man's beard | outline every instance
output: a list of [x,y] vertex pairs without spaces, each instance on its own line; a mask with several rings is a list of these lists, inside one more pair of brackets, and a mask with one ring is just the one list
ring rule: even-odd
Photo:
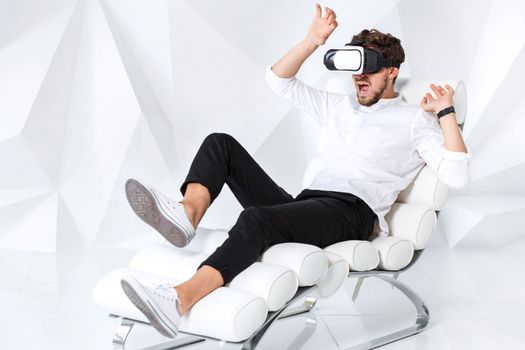
[[381,99],[384,94],[387,87],[387,83],[388,79],[386,77],[382,85],[379,89],[379,90],[374,92],[370,90],[371,95],[364,97],[360,97],[358,92],[357,95],[358,101],[361,105],[369,107],[370,106],[376,103]]

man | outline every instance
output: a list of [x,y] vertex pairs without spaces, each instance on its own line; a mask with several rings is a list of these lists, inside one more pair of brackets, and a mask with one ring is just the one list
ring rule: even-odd
[[348,96],[317,90],[306,85],[295,77],[302,64],[331,34],[337,26],[336,15],[333,10],[325,7],[325,15],[317,3],[315,16],[306,38],[265,71],[267,82],[276,93],[314,116],[323,127],[316,156],[309,165],[303,180],[303,190],[295,199],[273,181],[234,138],[228,135],[215,133],[205,139],[192,162],[188,175],[181,187],[182,201],[174,201],[132,179],[126,183],[126,193],[133,210],[145,221],[156,229],[170,242],[179,247],[185,246],[193,237],[198,224],[206,211],[226,183],[244,208],[224,243],[202,263],[193,277],[180,285],[165,285],[148,289],[131,276],[123,278],[121,282],[126,295],[145,315],[159,332],[169,337],[176,336],[181,315],[188,311],[197,301],[215,289],[229,282],[239,273],[249,266],[271,245],[286,242],[299,242],[324,247],[337,242],[351,239],[368,240],[388,234],[388,227],[384,218],[400,191],[407,187],[426,162],[433,169],[444,183],[452,187],[461,187],[469,181],[468,154],[452,108],[453,88],[430,85],[434,95],[427,93],[421,100],[420,107],[406,105],[394,90],[394,83],[405,55],[399,40],[389,34],[365,30],[353,38],[352,43],[377,51],[396,64],[391,67],[384,67],[376,72],[352,76],[357,94]]

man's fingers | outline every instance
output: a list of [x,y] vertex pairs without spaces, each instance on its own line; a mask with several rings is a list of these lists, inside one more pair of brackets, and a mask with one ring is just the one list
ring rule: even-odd
[[430,93],[426,93],[426,95],[425,95],[428,100],[428,102],[434,101],[435,99]]
[[436,95],[437,96],[443,95],[442,94],[439,90],[436,85],[432,84],[431,83],[430,87],[432,90]]
[[329,13],[328,8],[326,7],[324,7],[324,15],[321,17],[326,19],[328,17]]
[[330,17],[334,19],[337,17],[335,13],[332,9],[328,8],[327,9],[327,10],[329,14],[328,18],[329,17]]
[[333,10],[329,9],[331,8],[326,7],[324,8],[325,12],[325,16],[324,14],[323,18],[328,19],[328,17],[332,15],[334,13]]
[[316,3],[316,14],[315,16],[320,18],[321,17],[321,13],[322,13],[321,7],[319,3]]
[[453,94],[452,95],[454,94],[454,90],[450,85],[446,84],[445,87],[449,93]]
[[420,102],[420,105],[423,110],[428,112],[432,110],[431,104],[429,100],[426,96],[423,96]]

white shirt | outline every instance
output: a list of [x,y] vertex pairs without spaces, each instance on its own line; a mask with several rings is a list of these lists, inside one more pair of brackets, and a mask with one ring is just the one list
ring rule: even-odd
[[452,152],[445,149],[443,134],[435,115],[417,106],[406,104],[398,93],[393,99],[382,99],[369,107],[360,105],[355,94],[345,95],[323,91],[310,87],[294,77],[290,78],[279,78],[268,65],[266,69],[266,80],[271,89],[297,107],[311,114],[322,126],[314,158],[310,162],[303,177],[303,188],[351,193],[362,199],[377,214],[379,226],[373,234],[387,237],[389,230],[385,217],[400,192],[406,188],[426,163],[437,175],[441,181],[450,187],[458,188],[464,186],[469,180],[469,154],[462,152]]

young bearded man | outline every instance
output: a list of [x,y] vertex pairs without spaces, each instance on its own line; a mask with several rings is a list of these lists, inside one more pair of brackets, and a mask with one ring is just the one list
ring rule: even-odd
[[373,72],[352,75],[357,94],[347,95],[337,94],[312,88],[295,77],[303,63],[319,46],[323,45],[337,26],[336,13],[327,7],[323,16],[321,7],[317,4],[315,16],[306,37],[273,65],[266,68],[266,81],[277,94],[312,115],[322,127],[315,158],[309,164],[303,179],[303,190],[294,198],[272,180],[238,142],[231,135],[214,133],[205,138],[193,161],[186,178],[180,189],[184,198],[179,202],[171,199],[131,178],[126,184],[126,194],[133,210],[175,246],[182,247],[188,244],[205,212],[219,194],[224,184],[228,185],[244,209],[223,244],[201,264],[193,277],[182,284],[169,284],[151,288],[144,286],[132,276],[123,277],[121,284],[127,296],[145,315],[157,330],[168,337],[176,336],[181,315],[207,294],[229,282],[239,273],[252,264],[271,245],[287,242],[299,242],[323,247],[345,240],[371,240],[376,237],[388,235],[388,226],[384,218],[400,192],[407,187],[425,164],[429,165],[444,183],[452,187],[462,187],[469,181],[469,157],[453,109],[453,88],[430,85],[431,90],[422,97],[419,107],[405,104],[393,87],[405,55],[399,39],[375,30],[364,30],[352,38],[351,44],[375,51],[392,63]]

